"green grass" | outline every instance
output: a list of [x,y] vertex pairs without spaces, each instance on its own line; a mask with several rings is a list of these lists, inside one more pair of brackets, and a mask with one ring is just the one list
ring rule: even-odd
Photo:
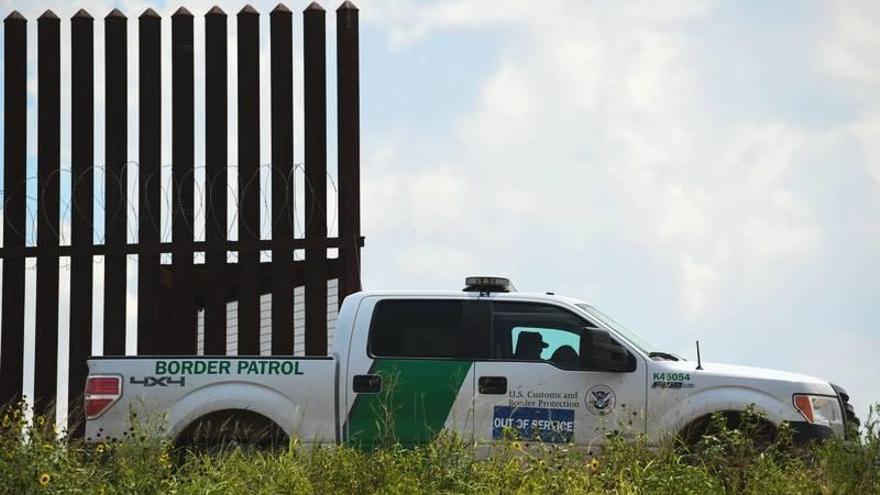
[[522,493],[559,494],[742,493],[769,494],[880,493],[880,434],[875,407],[857,442],[828,442],[805,449],[792,449],[784,431],[772,445],[757,447],[745,431],[729,429],[719,417],[697,446],[690,449],[675,448],[672,444],[649,450],[643,442],[611,437],[603,452],[594,456],[589,452],[557,446],[512,441],[499,444],[498,453],[488,460],[473,460],[471,446],[450,435],[442,435],[434,442],[415,449],[406,449],[391,445],[370,453],[347,447],[326,447],[307,454],[294,440],[285,452],[270,453],[231,449],[222,454],[212,456],[173,451],[168,444],[145,435],[111,445],[85,445],[58,435],[41,417],[27,423],[20,409],[13,408],[4,413],[0,430],[0,494],[60,493],[67,494],[318,494],[339,493],[350,495],[373,493],[392,494],[427,493],[509,494]]

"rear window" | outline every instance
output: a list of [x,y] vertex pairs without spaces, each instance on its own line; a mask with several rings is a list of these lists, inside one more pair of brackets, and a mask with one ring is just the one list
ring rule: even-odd
[[478,357],[486,353],[488,341],[488,305],[460,300],[385,300],[376,304],[371,325],[369,345],[370,355],[380,357],[423,358],[461,358]]

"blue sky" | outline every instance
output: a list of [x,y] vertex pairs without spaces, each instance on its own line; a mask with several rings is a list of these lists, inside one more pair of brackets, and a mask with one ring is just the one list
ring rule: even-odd
[[[583,297],[662,347],[692,358],[694,340],[700,339],[704,359],[798,371],[830,379],[849,389],[861,415],[880,398],[880,331],[880,125],[880,9],[875,2],[590,2],[586,1],[508,2],[378,0],[361,2],[363,232],[368,240],[362,256],[365,288],[459,287],[467,274],[506,274],[523,290],[550,291]],[[134,48],[135,18],[146,2],[81,2],[98,19],[116,5],[127,13]],[[202,1],[186,3],[196,17],[196,38],[203,34],[202,16],[212,3]],[[334,169],[335,92],[330,88],[330,169]],[[5,12],[17,7],[32,21],[41,13],[20,2],[5,2]],[[130,111],[130,156],[136,160],[136,112]],[[301,135],[301,81],[296,85],[297,132]],[[55,12],[67,20],[75,9],[56,1]],[[222,2],[234,28],[234,15],[243,4]],[[96,160],[103,160],[103,135],[96,133]],[[36,22],[29,22],[30,48],[36,48]],[[333,21],[328,17],[328,51],[334,48]],[[96,23],[96,52],[101,54],[103,29]],[[164,163],[170,163],[170,135],[163,142]],[[203,120],[197,119],[197,148],[203,141]],[[166,16],[178,7],[149,4]],[[204,84],[196,78],[197,115]],[[300,16],[295,17],[297,50],[301,45]],[[273,5],[259,1],[253,5],[266,14]],[[35,143],[35,120],[29,127],[30,149]],[[95,83],[101,87],[104,75],[99,66]],[[235,113],[230,114],[230,136],[235,132]],[[196,51],[196,75],[204,60]],[[69,143],[69,129],[63,129],[62,144]],[[166,52],[170,23],[164,22]],[[288,4],[298,12],[306,2]],[[97,127],[104,125],[99,105]],[[268,138],[262,152],[268,162]]]

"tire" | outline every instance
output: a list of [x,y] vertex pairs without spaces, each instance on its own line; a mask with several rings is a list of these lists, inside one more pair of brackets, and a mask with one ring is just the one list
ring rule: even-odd
[[281,427],[271,420],[255,412],[242,410],[217,411],[202,417],[192,423],[180,434],[175,442],[175,448],[200,454],[219,455],[236,449],[266,451],[285,451],[289,445],[289,437]]
[[[756,449],[760,451],[765,450],[776,441],[777,426],[761,417],[751,415],[747,413],[738,411],[722,411],[715,414],[721,415],[719,419],[726,425],[727,430],[741,430],[747,434]],[[714,414],[700,417],[688,424],[678,435],[675,442],[676,447],[687,452],[698,454],[702,449],[701,445],[705,435],[711,435],[716,428]]]

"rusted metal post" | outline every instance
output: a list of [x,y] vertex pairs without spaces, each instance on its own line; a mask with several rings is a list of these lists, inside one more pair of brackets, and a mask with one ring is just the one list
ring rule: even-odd
[[306,255],[305,260],[305,354],[310,355],[325,355],[327,351],[327,273],[326,154],[326,61],[325,10],[314,1],[304,10],[304,61],[305,189]]
[[271,85],[272,205],[272,237],[275,244],[283,246],[272,249],[272,355],[289,355],[293,353],[293,314],[294,296],[292,272],[293,262],[293,250],[288,247],[293,238],[293,196],[292,189],[293,167],[293,66],[292,12],[280,3],[270,14],[271,34]]
[[339,237],[340,241],[339,258],[339,277],[338,300],[340,306],[345,296],[361,290],[360,265],[360,178],[359,105],[359,40],[358,9],[350,1],[345,1],[337,10],[337,123],[338,127]]
[[227,239],[227,170],[228,164],[227,95],[228,91],[227,74],[227,15],[216,5],[205,15],[206,51],[205,82],[206,188],[205,228],[207,249],[205,255],[208,283],[205,296],[204,331],[204,351],[206,355],[222,355],[226,353],[227,314],[226,309],[226,263],[227,251],[224,243]]
[[94,230],[93,217],[94,117],[94,59],[93,18],[84,10],[80,10],[71,18],[71,137],[72,179],[70,316],[68,394],[68,410],[69,428],[74,436],[81,436],[84,428],[82,413],[82,400],[87,372],[87,359],[91,353],[92,327],[92,299],[93,263],[92,250]]
[[[27,50],[26,19],[15,10],[4,21],[4,156],[3,237],[4,249],[25,247],[26,147],[26,133],[27,77],[26,56]],[[0,346],[0,404],[15,402],[22,398],[24,324],[25,262],[23,251],[18,254],[7,255],[3,261],[2,305],[0,312],[2,323],[2,337]]]
[[[161,207],[161,78],[161,18],[154,10],[148,9],[139,16],[139,207],[138,243],[142,245],[151,245],[160,243]],[[142,355],[155,354],[161,347],[158,341],[161,337],[159,325],[160,254],[138,254],[138,309],[137,352]]]
[[127,105],[127,19],[117,8],[105,16],[105,161],[105,242],[109,254],[105,255],[104,266],[103,355],[125,355],[126,313],[126,256],[120,251],[127,242]]
[[178,247],[177,252],[172,254],[173,334],[168,336],[169,352],[176,354],[195,354],[197,345],[196,322],[193,288],[193,251],[179,248],[192,245],[193,240],[194,206],[194,82],[193,49],[193,15],[183,6],[172,15],[172,221],[172,240]]
[[54,420],[54,407],[57,391],[59,261],[57,248],[59,243],[59,213],[60,121],[60,19],[48,9],[38,20],[38,187],[37,244],[41,253],[37,260],[37,289],[35,333],[34,398],[35,411]]
[[258,281],[257,275],[260,253],[257,245],[260,235],[259,171],[260,156],[259,55],[259,13],[248,4],[237,14],[238,30],[238,120],[239,143],[238,152],[239,169],[238,174],[239,200],[238,227],[240,248],[238,255],[239,288],[238,293],[238,355],[259,355],[260,319]]

